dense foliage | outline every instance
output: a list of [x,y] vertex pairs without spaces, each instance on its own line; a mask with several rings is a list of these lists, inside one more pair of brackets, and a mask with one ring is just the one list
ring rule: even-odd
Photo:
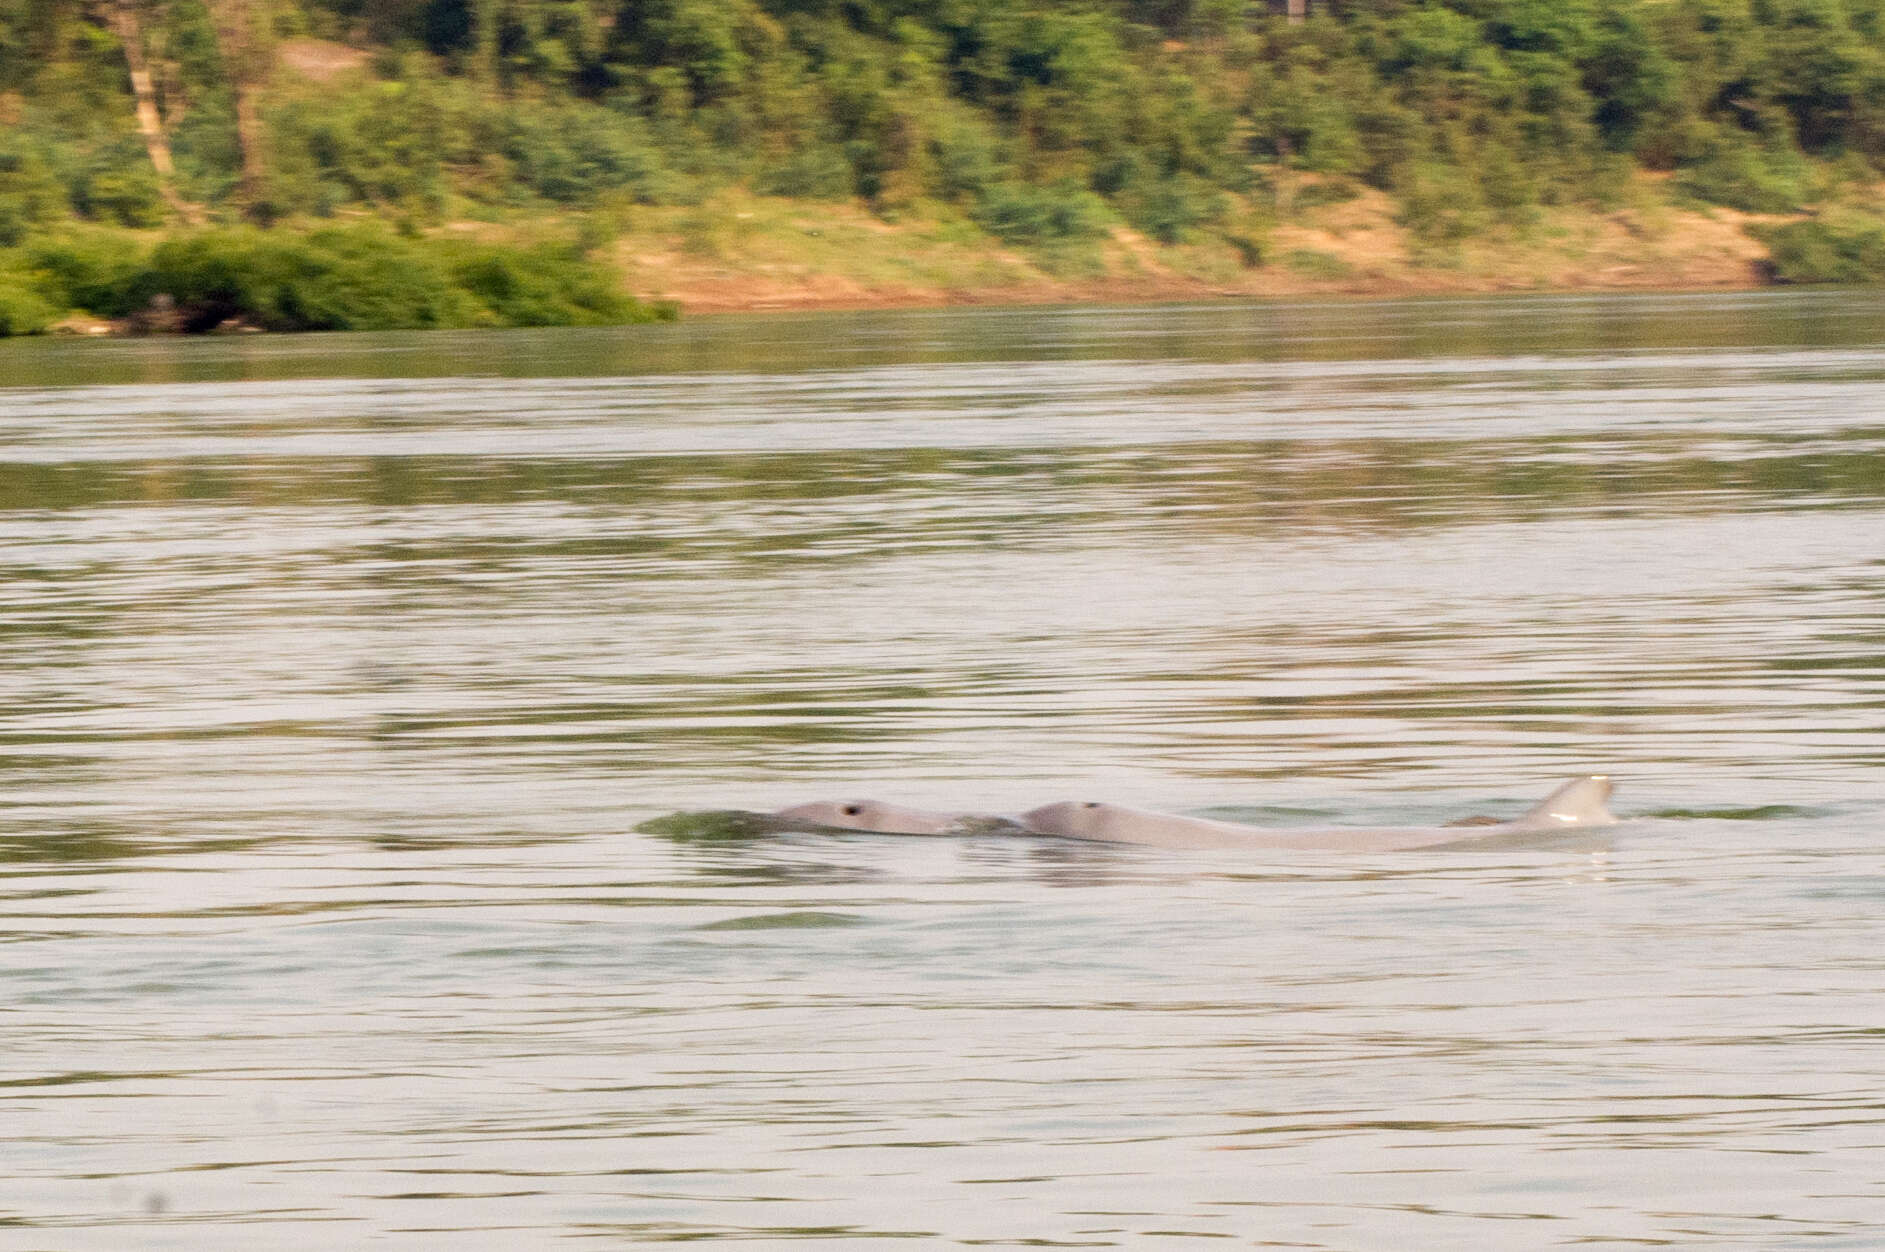
[[[1415,237],[1439,246],[1500,225],[1522,228],[1543,204],[1607,203],[1636,169],[1668,171],[1680,195],[1753,212],[1790,212],[1885,171],[1885,0],[1323,0],[1302,23],[1251,0],[0,0],[0,248],[72,219],[134,227],[163,225],[196,206],[221,219],[318,218],[365,208],[412,226],[521,209],[691,203],[730,183],[797,198],[859,198],[886,214],[918,202],[953,211],[1004,241],[1033,246],[1090,235],[1119,219],[1166,243],[1213,231],[1236,241],[1239,215],[1277,213],[1276,174],[1287,169],[1391,193]],[[176,172],[167,188],[134,109],[132,62],[142,61]],[[31,321],[34,307],[17,293],[0,299],[0,321]],[[297,70],[296,48],[341,55],[321,72]]]
[[1771,251],[1770,263],[1776,281],[1790,283],[1885,283],[1885,220],[1837,216],[1829,220],[1807,220],[1780,225],[1764,232]]
[[231,325],[266,330],[367,330],[401,328],[612,324],[672,317],[671,310],[641,304],[625,296],[574,247],[552,244],[515,248],[445,239],[405,239],[371,223],[298,232],[231,227],[189,232],[150,245],[119,231],[86,229],[51,232],[0,253],[0,334],[37,333],[65,310],[78,310],[96,317],[129,319],[151,330],[203,331]]

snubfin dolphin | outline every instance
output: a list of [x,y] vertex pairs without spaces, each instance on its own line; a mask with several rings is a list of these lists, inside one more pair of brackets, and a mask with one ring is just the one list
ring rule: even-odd
[[774,820],[792,826],[809,826],[890,834],[927,835],[968,834],[1018,829],[1014,823],[1006,819],[973,814],[937,812],[908,808],[876,801],[860,800],[811,802],[778,810],[769,815]]
[[1066,838],[1177,849],[1229,848],[1388,851],[1425,847],[1499,836],[1607,826],[1618,821],[1606,807],[1613,786],[1606,776],[1589,776],[1565,783],[1526,813],[1512,821],[1458,827],[1392,827],[1264,828],[1228,822],[1149,812],[1094,802],[1060,802],[1032,810],[1020,816],[1021,825],[1038,833]]

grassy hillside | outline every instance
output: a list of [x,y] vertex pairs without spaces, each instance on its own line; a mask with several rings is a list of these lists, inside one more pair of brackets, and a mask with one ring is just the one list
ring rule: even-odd
[[[1750,281],[1876,281],[1885,277],[1878,185],[1885,163],[1885,0],[1375,0],[1314,6],[1307,20],[1240,0],[0,0],[0,332],[41,328],[73,309],[150,326],[211,324],[211,314],[262,326],[530,323],[652,315],[636,302],[607,303],[578,280],[608,258],[637,290],[712,308],[809,298],[858,303],[896,299]],[[421,274],[433,297],[403,304],[367,292]],[[110,252],[108,282],[48,249]],[[177,269],[186,255],[222,267],[217,291]],[[499,289],[527,276],[563,285],[525,297]]]

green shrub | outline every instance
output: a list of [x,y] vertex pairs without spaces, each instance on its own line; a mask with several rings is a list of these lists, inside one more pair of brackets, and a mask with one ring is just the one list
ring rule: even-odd
[[1096,237],[1103,233],[1106,216],[1105,205],[1090,191],[1064,184],[1044,188],[1008,181],[991,186],[970,214],[983,229],[1010,244],[1025,245]]
[[1477,169],[1480,192],[1489,211],[1500,222],[1514,226],[1528,225],[1536,220],[1538,213],[1539,188],[1536,180],[1511,147],[1493,144],[1484,154]]
[[604,325],[673,319],[672,308],[647,306],[619,291],[613,272],[596,267],[581,251],[568,246],[542,245],[527,249],[479,245],[460,249],[451,265],[452,280],[482,305],[479,320],[506,326]]
[[1303,209],[1345,203],[1355,200],[1362,194],[1361,188],[1351,179],[1344,177],[1333,177],[1296,187],[1291,197],[1292,208]]
[[574,104],[557,108],[516,104],[504,109],[499,124],[505,132],[501,148],[514,177],[536,195],[557,203],[591,203],[604,194],[621,191],[646,204],[659,199],[663,164],[639,118],[590,105]]
[[842,152],[828,145],[812,144],[762,169],[754,181],[754,189],[764,194],[795,198],[832,201],[851,198],[856,189],[856,172]]
[[16,247],[24,238],[31,223],[26,210],[18,196],[0,195],[0,248]]
[[153,227],[163,224],[167,210],[154,173],[148,165],[127,163],[87,171],[72,185],[71,198],[74,209],[82,215],[97,221],[131,227]]
[[1346,278],[1352,274],[1352,267],[1341,258],[1323,251],[1312,249],[1292,249],[1284,254],[1281,259],[1284,265],[1295,273],[1306,277],[1322,279],[1335,279]]
[[1817,219],[1790,223],[1757,231],[1770,248],[1769,266],[1774,281],[1785,283],[1885,283],[1885,221],[1874,219],[1854,219],[1840,223]]
[[15,247],[36,227],[64,216],[69,206],[66,189],[38,155],[27,149],[8,144],[0,147],[0,247]]
[[1774,142],[1760,147],[1742,133],[1720,128],[1705,140],[1701,158],[1678,170],[1675,183],[1680,191],[1704,202],[1755,213],[1783,213],[1798,210],[1811,196],[1811,172],[1801,154],[1789,144]]
[[990,127],[980,119],[958,109],[944,112],[936,124],[928,145],[933,167],[937,193],[944,199],[955,201],[975,201],[1000,179],[1002,166],[997,142]]
[[1165,244],[1176,244],[1193,238],[1197,227],[1219,220],[1223,216],[1226,199],[1223,194],[1195,175],[1181,174],[1159,180],[1120,197],[1119,204],[1128,222],[1149,236]]
[[477,103],[464,85],[425,80],[372,83],[356,91],[283,99],[266,118],[274,167],[270,182],[294,203],[313,207],[316,196],[382,204],[437,205],[446,192],[448,165],[466,171],[467,180],[484,171],[484,158],[505,148],[505,138],[479,126]]
[[1486,214],[1480,191],[1474,179],[1458,167],[1431,161],[1412,162],[1402,172],[1397,189],[1401,204],[1399,219],[1421,245],[1444,248],[1457,245],[1485,226]]
[[371,228],[329,228],[305,236],[241,229],[207,231],[163,243],[154,250],[134,289],[148,301],[163,295],[174,301],[182,329],[201,332],[233,318],[271,330],[359,330],[470,325],[476,310],[454,286],[443,265],[421,245]]
[[17,279],[0,274],[0,337],[39,334],[47,330],[58,317],[58,312],[34,290]]
[[118,231],[96,228],[73,228],[54,236],[29,239],[20,250],[20,264],[33,275],[38,292],[49,302],[64,309],[80,309],[101,317],[122,317],[135,310],[139,301],[131,286],[143,266],[143,249],[135,240]]
[[[308,233],[244,228],[206,229],[169,239],[144,253],[133,240],[100,231],[34,242],[18,251],[17,284],[48,308],[77,307],[101,316],[126,317],[167,309],[163,321],[189,333],[209,330],[230,319],[275,331],[363,330],[483,326],[597,325],[673,318],[672,308],[647,306],[619,292],[614,270],[592,263],[582,247],[559,243],[520,247],[406,236],[371,224],[327,227]],[[31,305],[21,304],[20,325],[37,318]]]

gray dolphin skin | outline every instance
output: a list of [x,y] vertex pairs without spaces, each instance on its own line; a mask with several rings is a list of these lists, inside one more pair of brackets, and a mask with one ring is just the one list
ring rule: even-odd
[[984,824],[997,820],[964,814],[926,811],[869,800],[850,801],[819,801],[776,810],[769,816],[782,823],[891,834],[936,835],[969,833],[978,823]]
[[1229,822],[1141,811],[1102,803],[1066,801],[1037,808],[1019,816],[1020,824],[1036,833],[1071,839],[1186,850],[1239,848],[1368,851],[1393,851],[1480,840],[1501,836],[1609,826],[1618,821],[1606,807],[1613,786],[1606,776],[1588,776],[1565,783],[1523,815],[1511,821],[1463,826],[1380,828],[1352,827],[1300,828],[1264,828]]

